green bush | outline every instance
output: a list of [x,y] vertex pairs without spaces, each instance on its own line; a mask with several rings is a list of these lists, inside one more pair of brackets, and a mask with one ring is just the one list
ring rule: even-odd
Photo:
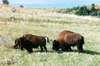
[[92,4],[91,7],[92,10],[95,10],[95,4]]
[[97,13],[98,18],[100,18],[100,10],[98,10]]
[[97,16],[97,10],[92,10],[90,14],[92,15],[90,16]]
[[79,9],[79,5],[78,7],[73,7],[72,10],[78,10]]
[[21,5],[19,6],[23,8],[25,6]]
[[8,5],[9,4],[8,0],[2,0],[3,2],[3,4],[7,4]]
[[67,13],[72,11],[72,9],[71,8],[67,8],[65,12],[63,13]]
[[60,13],[62,11],[57,11],[57,13]]
[[100,15],[98,15],[98,18],[100,18]]
[[91,15],[92,16],[96,16],[96,12],[92,12]]
[[88,15],[88,10],[86,6],[84,6],[83,11],[83,15]]
[[74,14],[78,15],[82,15],[83,14],[79,11],[75,11],[77,12]]
[[83,11],[84,7],[80,7],[76,12],[75,14],[78,15],[83,15]]
[[97,15],[99,15],[100,17],[100,11],[97,11]]

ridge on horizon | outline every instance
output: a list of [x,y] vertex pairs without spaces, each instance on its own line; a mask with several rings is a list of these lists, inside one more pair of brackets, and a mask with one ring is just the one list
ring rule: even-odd
[[[14,5],[6,5],[6,4],[0,4],[0,6],[9,6],[9,7],[13,7],[14,6],[14,7],[20,7],[20,5],[19,6],[14,6]],[[97,8],[100,9],[100,4],[95,4],[95,7],[97,9]],[[36,8],[36,7],[26,7],[24,6],[24,8]],[[91,7],[91,5],[89,5],[87,7]],[[72,8],[72,7],[66,7],[66,8]],[[82,7],[80,6],[80,7]],[[54,7],[54,8],[56,8]],[[83,6],[84,6],[84,5]],[[38,7],[37,7],[38,8]]]

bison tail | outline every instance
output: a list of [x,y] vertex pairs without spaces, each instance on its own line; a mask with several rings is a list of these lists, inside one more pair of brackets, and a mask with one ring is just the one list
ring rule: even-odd
[[86,43],[84,41],[84,37],[82,37],[82,44]]
[[45,35],[46,43],[49,43],[49,38],[46,36]]

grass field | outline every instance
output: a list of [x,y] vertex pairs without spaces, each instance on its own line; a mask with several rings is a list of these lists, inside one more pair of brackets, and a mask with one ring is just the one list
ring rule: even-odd
[[[20,8],[16,7],[17,11],[18,12],[11,12],[11,6],[5,6],[3,4],[1,8],[0,6],[0,35],[4,35],[5,37],[6,38],[2,37],[0,40],[0,62],[0,66],[37,66],[100,66],[100,41],[100,19],[95,17],[85,16],[77,16],[68,14],[64,14],[56,13],[52,11],[53,9],[32,8]],[[59,32],[63,31],[64,30],[68,30],[81,34],[85,39],[85,43],[83,47],[84,50],[83,53],[78,54],[77,49],[76,47],[72,47],[73,51],[74,52],[63,52],[60,50],[56,52],[51,49],[52,47],[52,41],[51,41],[47,44],[47,48],[48,52],[46,54],[45,50],[44,52],[40,52],[40,47],[37,49],[33,49],[33,53],[29,54],[26,50],[22,51],[19,49],[15,50],[10,47],[13,45],[14,39],[15,39],[23,35],[24,34],[28,33],[36,35],[48,36],[49,38],[49,39],[53,40],[56,39]],[[4,43],[1,42],[2,41],[4,41]]]

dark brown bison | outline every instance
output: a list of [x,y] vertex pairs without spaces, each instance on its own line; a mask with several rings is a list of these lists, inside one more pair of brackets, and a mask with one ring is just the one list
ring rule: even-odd
[[58,34],[58,35],[57,39],[53,41],[53,45],[52,49],[55,50],[59,50],[61,47],[62,51],[71,51],[71,46],[74,46],[72,47],[77,46],[78,51],[79,53],[83,51],[84,37],[79,34],[69,31],[65,30],[61,32]]
[[30,34],[24,34],[23,36],[17,39],[15,39],[15,43],[13,47],[13,48],[17,48],[18,46],[22,48],[21,49],[22,51],[24,47],[28,52],[32,52],[32,48],[38,48],[40,45],[41,51],[42,53],[43,49],[43,46],[45,50],[47,53],[46,43],[49,42],[49,38],[45,36],[38,36]]

